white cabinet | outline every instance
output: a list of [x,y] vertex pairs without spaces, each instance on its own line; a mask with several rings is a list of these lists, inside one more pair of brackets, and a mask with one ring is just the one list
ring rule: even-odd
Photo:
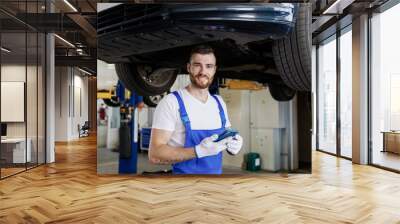
[[283,166],[282,161],[288,159],[281,156],[286,154],[289,146],[288,141],[288,126],[289,104],[288,102],[279,102],[273,99],[268,89],[264,90],[256,91],[252,91],[250,95],[250,132],[251,152],[259,153],[261,158],[261,169],[271,171],[275,171],[280,170]]

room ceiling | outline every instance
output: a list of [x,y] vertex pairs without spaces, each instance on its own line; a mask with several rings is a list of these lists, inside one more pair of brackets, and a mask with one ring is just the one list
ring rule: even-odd
[[93,0],[68,0],[67,4],[64,0],[50,0],[52,13],[48,13],[49,9],[46,10],[45,1],[28,1],[27,5],[25,1],[5,0],[0,0],[0,24],[3,35],[2,45],[12,50],[7,55],[8,58],[24,58],[26,54],[29,58],[34,56],[37,49],[35,44],[29,42],[32,36],[28,35],[27,55],[25,48],[25,34],[26,30],[34,32],[50,32],[58,34],[55,40],[56,65],[69,65],[78,66],[96,72],[96,26],[97,18],[96,7],[97,1]]

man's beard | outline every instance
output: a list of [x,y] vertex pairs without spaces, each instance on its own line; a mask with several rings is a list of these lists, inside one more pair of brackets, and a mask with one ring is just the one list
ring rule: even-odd
[[[209,77],[204,75],[200,75],[194,76],[195,75],[190,75],[190,78],[191,84],[197,88],[201,89],[205,89],[209,87],[211,84],[213,80],[213,78],[209,78]],[[204,83],[197,79],[198,77],[202,77],[200,76],[205,76],[208,80],[208,82]]]

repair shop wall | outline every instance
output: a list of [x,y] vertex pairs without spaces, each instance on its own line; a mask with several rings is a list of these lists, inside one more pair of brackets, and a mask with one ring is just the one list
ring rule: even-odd
[[288,123],[289,103],[287,102],[279,102],[273,99],[268,89],[263,89],[256,91],[251,91],[250,100],[250,152],[255,152],[260,154],[261,160],[261,168],[264,170],[273,171],[277,171],[281,169],[287,169],[284,162],[288,160],[287,156],[290,145],[288,137],[290,132]]
[[243,166],[244,155],[250,152],[250,129],[249,125],[250,119],[250,90],[238,90],[220,89],[220,95],[224,100],[227,106],[228,114],[232,127],[238,130],[243,139],[243,147],[237,156],[232,156],[225,152],[224,153],[224,158],[223,163],[224,167],[235,167],[239,168]]
[[274,100],[267,89],[257,90],[238,90],[220,89],[220,94],[226,103],[230,120],[233,127],[238,130],[244,140],[243,147],[238,156],[231,156],[225,152],[223,161],[224,167],[243,167],[244,155],[250,152],[255,152],[260,154],[261,160],[261,166],[263,170],[272,171],[276,171],[284,167],[282,160],[286,161],[288,158],[281,158],[281,154],[286,155],[289,147],[289,143],[288,134],[289,130],[288,123],[289,104],[286,102],[279,102]]

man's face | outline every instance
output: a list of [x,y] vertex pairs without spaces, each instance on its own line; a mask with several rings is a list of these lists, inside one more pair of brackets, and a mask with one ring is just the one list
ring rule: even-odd
[[193,54],[191,58],[190,63],[187,64],[187,70],[190,76],[191,83],[196,87],[201,89],[205,89],[209,87],[211,84],[213,80],[216,70],[216,59],[213,53],[207,54],[201,54],[195,53],[197,54]]

